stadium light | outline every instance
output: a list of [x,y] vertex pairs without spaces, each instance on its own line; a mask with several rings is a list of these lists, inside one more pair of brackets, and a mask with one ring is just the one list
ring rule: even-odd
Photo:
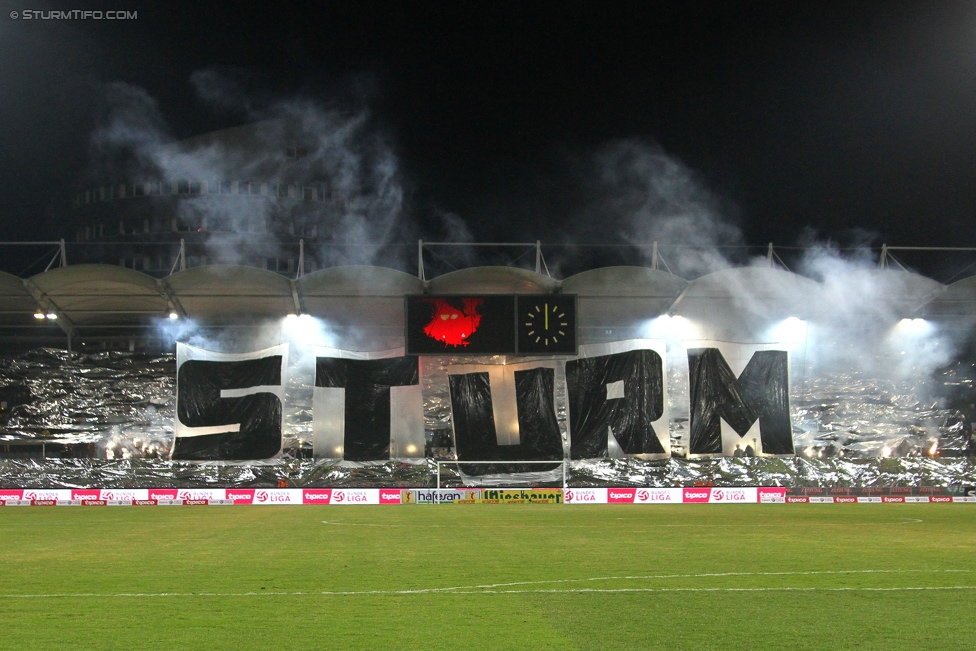
[[807,333],[807,323],[803,320],[794,316],[790,316],[773,327],[772,332],[772,337],[776,342],[787,343],[800,343],[805,340]]
[[177,320],[179,317],[178,313],[174,312],[176,311],[171,311],[167,317],[171,320]]
[[681,340],[696,339],[700,338],[698,328],[690,321],[684,317],[665,314],[654,319],[647,323],[646,328],[647,335],[654,338],[663,338],[671,340]]

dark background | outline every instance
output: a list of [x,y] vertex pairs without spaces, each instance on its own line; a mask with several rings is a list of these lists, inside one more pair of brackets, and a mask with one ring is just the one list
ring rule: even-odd
[[[720,200],[722,219],[740,229],[744,244],[799,244],[814,240],[861,244],[969,246],[976,243],[976,4],[969,2],[724,2],[693,1],[657,2],[344,2],[307,3],[167,2],[50,3],[39,0],[1,0],[0,34],[0,240],[72,237],[69,196],[87,180],[92,132],[105,112],[104,85],[119,81],[143,88],[156,99],[174,139],[241,123],[241,112],[215,111],[199,102],[188,80],[193,71],[215,67],[239,78],[255,103],[279,97],[308,97],[325,105],[368,106],[398,154],[406,197],[405,216],[427,240],[443,236],[442,214],[456,215],[477,241],[554,241],[562,237],[576,208],[578,169],[607,143],[624,138],[659,148],[691,170],[696,182]],[[139,11],[137,21],[30,21],[10,19],[9,11],[86,8]]]

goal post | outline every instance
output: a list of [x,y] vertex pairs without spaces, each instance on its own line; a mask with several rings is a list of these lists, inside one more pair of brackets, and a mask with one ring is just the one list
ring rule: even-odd
[[[567,460],[561,460],[533,461],[474,461],[454,460],[446,461],[440,460],[436,461],[436,487],[439,491],[442,487],[442,467],[456,467],[464,485],[477,485],[478,478],[487,480],[481,485],[515,485],[541,481],[559,483],[564,490],[567,486],[568,474]],[[496,473],[488,475],[465,475],[461,466],[474,466],[504,466],[515,467],[528,465],[533,466],[556,466],[554,470],[533,472],[515,471],[508,473]]]

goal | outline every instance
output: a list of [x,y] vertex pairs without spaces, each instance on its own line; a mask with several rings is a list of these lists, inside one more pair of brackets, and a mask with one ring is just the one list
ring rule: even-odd
[[536,487],[557,487],[566,488],[568,476],[567,460],[533,461],[438,461],[437,463],[437,488],[473,487],[523,486],[530,485]]

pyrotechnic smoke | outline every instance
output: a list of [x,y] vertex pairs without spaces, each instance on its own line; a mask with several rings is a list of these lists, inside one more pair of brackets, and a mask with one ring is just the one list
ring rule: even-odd
[[[283,235],[308,239],[307,255],[321,266],[377,263],[402,226],[403,196],[398,160],[389,139],[366,108],[342,111],[305,98],[271,101],[252,97],[227,73],[206,69],[190,77],[200,99],[216,112],[233,109],[247,121],[245,126],[174,143],[156,101],[142,89],[118,82],[107,87],[104,123],[94,132],[92,142],[94,169],[99,176],[127,182],[203,183],[207,190],[186,193],[176,204],[178,225],[205,232],[208,256],[216,263],[238,263],[260,256],[277,257],[285,254],[278,242]],[[168,224],[155,224],[158,230],[171,230]]]
[[651,263],[651,243],[656,241],[664,245],[685,245],[689,248],[669,249],[668,264],[677,275],[692,278],[729,266],[728,258],[716,247],[742,244],[742,236],[732,217],[734,210],[706,188],[689,168],[657,146],[630,139],[610,142],[597,151],[588,167],[588,178],[582,179],[588,198],[584,208],[575,218],[570,232],[576,241],[610,244],[629,243],[642,246],[645,264]]

